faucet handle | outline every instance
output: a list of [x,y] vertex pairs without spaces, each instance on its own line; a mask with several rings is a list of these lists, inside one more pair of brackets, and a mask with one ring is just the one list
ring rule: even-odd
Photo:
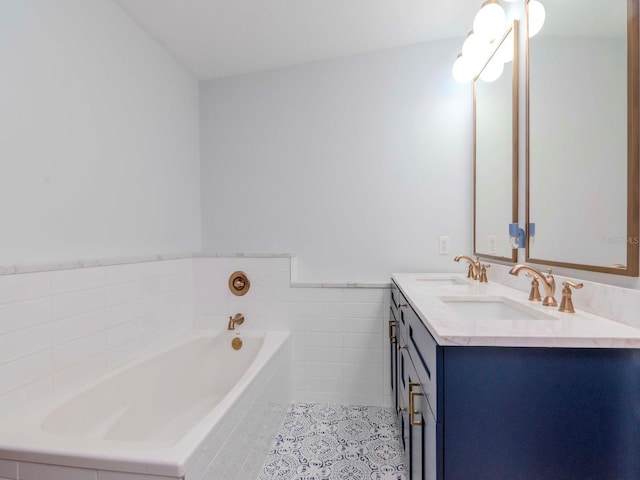
[[480,272],[479,281],[481,283],[488,283],[488,281],[486,269],[491,267],[490,266],[492,265],[486,264],[482,264],[480,268]]
[[572,292],[570,287],[575,289],[579,289],[583,288],[584,284],[582,283],[577,283],[570,281],[564,281],[563,284],[562,299],[560,304],[559,311],[567,313],[575,313],[575,311],[572,300]]
[[529,272],[525,272],[525,276],[532,277],[531,288],[528,300],[531,301],[541,301],[542,298],[539,289],[539,282],[537,278],[530,273]]

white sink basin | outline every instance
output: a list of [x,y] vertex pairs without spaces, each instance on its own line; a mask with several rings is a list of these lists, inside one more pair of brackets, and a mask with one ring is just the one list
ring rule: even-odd
[[470,320],[519,320],[542,319],[553,319],[555,318],[535,309],[526,306],[507,298],[491,296],[483,297],[443,296],[438,298],[459,315]]

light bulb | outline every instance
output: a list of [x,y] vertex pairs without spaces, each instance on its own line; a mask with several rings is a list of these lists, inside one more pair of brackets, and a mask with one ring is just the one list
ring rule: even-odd
[[465,84],[471,81],[473,74],[472,66],[468,58],[463,55],[464,54],[459,54],[453,66],[452,70],[452,74],[456,82],[461,84]]
[[461,52],[465,57],[472,57],[478,54],[480,50],[482,50],[483,46],[482,44],[486,42],[471,30],[467,36],[463,44]]
[[500,46],[496,54],[504,64],[512,61],[514,57],[514,37],[513,30],[511,30]]
[[530,0],[528,3],[528,34],[530,38],[536,35],[541,29],[544,24],[546,15],[544,6],[537,0]]
[[505,13],[502,7],[498,4],[496,0],[486,0],[483,4],[480,10],[475,16],[473,24],[473,31],[478,35],[488,40],[492,40],[499,37],[503,31],[506,19]]
[[485,67],[482,71],[480,75],[481,79],[486,82],[492,82],[498,79],[502,75],[504,68],[504,64],[498,57],[494,56]]

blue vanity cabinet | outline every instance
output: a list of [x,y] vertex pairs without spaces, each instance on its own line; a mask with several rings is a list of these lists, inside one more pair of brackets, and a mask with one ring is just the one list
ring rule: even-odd
[[447,478],[559,480],[640,480],[640,350],[625,349],[479,347],[444,347],[444,467]]
[[[402,433],[407,477],[412,480],[640,480],[640,349],[442,346],[437,344],[420,318],[407,302],[398,302],[394,313],[399,320],[395,385],[399,427]],[[396,292],[395,299],[405,300],[401,292]]]

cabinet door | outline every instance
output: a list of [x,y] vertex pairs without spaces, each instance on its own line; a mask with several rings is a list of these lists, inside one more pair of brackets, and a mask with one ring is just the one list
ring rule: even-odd
[[442,425],[436,423],[423,388],[413,364],[410,363],[407,369],[407,416],[409,445],[408,446],[408,461],[406,465],[409,480],[442,480],[443,476],[442,439]]

